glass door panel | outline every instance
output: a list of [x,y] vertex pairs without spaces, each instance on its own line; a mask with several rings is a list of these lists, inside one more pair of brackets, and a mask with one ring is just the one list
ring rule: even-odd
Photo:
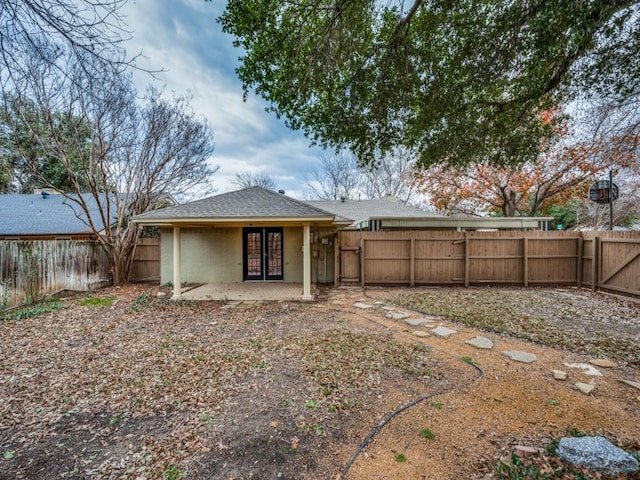
[[282,229],[266,229],[267,243],[267,270],[266,279],[271,280],[283,280],[283,265],[282,260],[283,254]]

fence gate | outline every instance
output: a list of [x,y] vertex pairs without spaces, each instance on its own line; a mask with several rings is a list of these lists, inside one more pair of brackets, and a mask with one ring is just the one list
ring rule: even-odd
[[359,284],[361,283],[361,250],[360,246],[344,246],[340,244],[338,250],[338,283],[342,285]]
[[640,240],[637,238],[609,238],[605,237],[596,239],[596,248],[598,251],[598,264],[599,270],[596,275],[597,281],[597,287],[618,292],[640,296],[640,261]]

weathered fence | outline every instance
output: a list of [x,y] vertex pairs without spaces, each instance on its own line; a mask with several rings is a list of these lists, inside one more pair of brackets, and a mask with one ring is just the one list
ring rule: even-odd
[[640,296],[640,232],[528,232],[514,231],[492,232],[444,232],[410,231],[370,232],[344,231],[339,233],[336,249],[336,283],[343,285],[391,285],[396,284],[413,285],[448,285],[507,284],[528,286],[533,285],[566,285],[587,286]]
[[0,303],[9,307],[37,299],[43,296],[64,290],[85,291],[108,285],[111,281],[106,255],[96,242],[87,240],[43,240],[35,241],[13,240],[2,240],[0,244]]

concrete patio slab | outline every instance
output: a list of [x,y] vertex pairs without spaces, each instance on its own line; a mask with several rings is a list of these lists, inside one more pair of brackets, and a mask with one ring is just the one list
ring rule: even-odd
[[[241,301],[303,301],[303,285],[294,283],[270,282],[244,282],[242,283],[213,283],[202,285],[186,291],[181,294],[180,299],[187,300]],[[318,292],[316,289],[312,288],[312,295],[314,299]]]

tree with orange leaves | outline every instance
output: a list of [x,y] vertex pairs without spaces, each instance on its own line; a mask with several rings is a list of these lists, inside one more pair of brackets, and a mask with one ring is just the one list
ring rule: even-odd
[[428,195],[432,204],[437,210],[447,214],[461,214],[476,215],[495,214],[507,217],[520,216],[537,216],[542,209],[546,210],[555,205],[562,205],[572,199],[585,197],[591,181],[598,175],[615,166],[620,159],[601,143],[589,143],[566,146],[557,145],[546,152],[542,152],[537,160],[524,163],[518,166],[499,167],[481,164],[458,169],[437,165],[426,170],[417,171],[415,177],[422,193]]

